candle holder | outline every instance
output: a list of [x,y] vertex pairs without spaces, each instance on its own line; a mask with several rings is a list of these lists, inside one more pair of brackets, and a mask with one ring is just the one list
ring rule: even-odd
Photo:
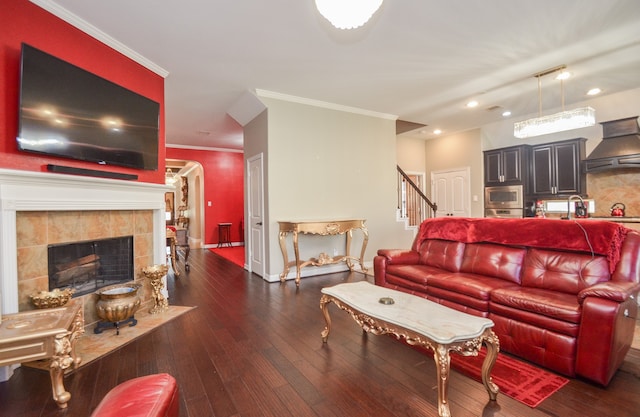
[[145,267],[142,271],[145,276],[149,281],[153,289],[154,305],[150,310],[150,314],[156,314],[168,309],[168,301],[161,292],[164,285],[162,279],[167,273],[168,267],[163,264]]

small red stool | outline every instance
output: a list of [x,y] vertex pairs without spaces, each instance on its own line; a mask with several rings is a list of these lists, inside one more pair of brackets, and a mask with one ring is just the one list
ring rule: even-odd
[[90,417],[122,417],[126,416],[147,417],[179,417],[179,390],[175,379],[170,374],[162,373],[135,378],[124,382],[111,389],[98,405]]

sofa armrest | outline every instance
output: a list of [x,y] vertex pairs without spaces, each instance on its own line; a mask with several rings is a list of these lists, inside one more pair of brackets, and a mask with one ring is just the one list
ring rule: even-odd
[[623,302],[631,298],[635,298],[640,290],[640,283],[634,282],[623,282],[610,281],[606,282],[600,283],[584,289],[578,293],[578,300],[581,305],[587,297],[594,297],[606,299],[616,302]]
[[418,264],[420,259],[420,254],[416,251],[405,249],[379,249],[377,254],[386,258],[386,264],[390,265],[393,264],[395,265],[400,264]]

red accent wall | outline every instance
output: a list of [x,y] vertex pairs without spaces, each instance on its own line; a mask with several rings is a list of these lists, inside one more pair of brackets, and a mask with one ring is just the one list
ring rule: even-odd
[[[140,182],[164,183],[165,151],[164,78],[149,70],[27,0],[3,1],[0,16],[0,97],[0,167],[4,168],[33,171],[46,171],[46,164],[54,164],[89,169],[138,175]],[[159,166],[158,171],[147,171],[113,166],[105,167],[97,164],[66,159],[41,156],[21,152],[17,150],[16,139],[18,128],[19,81],[20,73],[20,55],[22,42],[24,42],[160,103]]]
[[[231,242],[244,242],[243,228],[244,224],[244,157],[242,153],[174,148],[166,148],[167,159],[189,160],[196,161],[203,165],[204,177],[204,209],[205,227],[204,244],[218,244],[218,223],[232,223],[231,230]],[[207,204],[210,200],[212,204],[210,208]]]

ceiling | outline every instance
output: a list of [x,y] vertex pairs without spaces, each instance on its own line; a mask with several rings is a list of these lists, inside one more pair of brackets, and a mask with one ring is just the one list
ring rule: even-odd
[[[387,0],[366,26],[348,31],[335,29],[317,13],[313,0],[183,0],[179,1],[131,0],[90,1],[84,0],[31,0],[60,15],[69,16],[122,45],[168,73],[165,82],[166,118],[166,141],[168,145],[242,149],[242,127],[228,113],[244,105],[247,94],[260,90],[393,115],[418,127],[403,135],[431,138],[436,127],[447,135],[502,120],[503,110],[511,110],[513,122],[538,114],[538,85],[534,74],[564,64],[573,75],[564,85],[565,106],[585,100],[587,89],[600,87],[603,95],[640,87],[640,3],[636,0],[539,0],[533,1],[493,0],[481,1]],[[542,109],[560,108],[562,93],[553,75],[542,77]],[[480,103],[474,110],[465,107],[472,98]]]

